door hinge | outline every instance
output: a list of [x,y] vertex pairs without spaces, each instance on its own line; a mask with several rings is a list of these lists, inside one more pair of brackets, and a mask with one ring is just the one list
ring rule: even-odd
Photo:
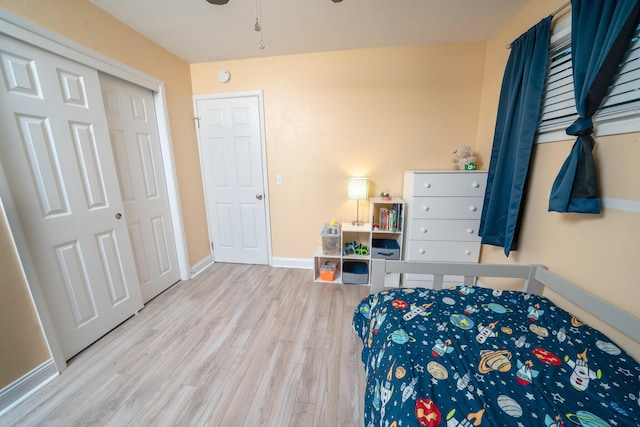
[[200,128],[200,120],[202,120],[198,117],[194,117],[194,119],[196,122],[197,128]]
[[211,248],[212,252],[214,250],[214,246],[212,241],[211,243]]

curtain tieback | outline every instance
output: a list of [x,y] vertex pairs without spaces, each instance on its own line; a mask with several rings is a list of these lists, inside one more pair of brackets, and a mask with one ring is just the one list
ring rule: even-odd
[[566,129],[566,134],[574,136],[591,135],[593,132],[593,122],[591,117],[586,118],[579,118],[571,125]]

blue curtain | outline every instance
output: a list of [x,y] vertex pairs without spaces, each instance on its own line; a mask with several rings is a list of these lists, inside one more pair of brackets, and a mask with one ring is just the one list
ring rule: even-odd
[[548,211],[587,213],[600,214],[600,202],[594,160],[592,151],[594,146],[592,117],[606,95],[610,84],[627,49],[640,17],[640,0],[572,0],[572,62],[576,105],[579,117],[566,131],[568,135],[578,136],[569,156],[565,161],[552,187]]
[[506,255],[517,248],[522,206],[526,191],[527,178],[542,101],[547,64],[551,20],[551,16],[541,21],[511,44],[511,51],[506,67],[501,90],[494,137],[479,233],[482,238],[482,243],[503,247]]

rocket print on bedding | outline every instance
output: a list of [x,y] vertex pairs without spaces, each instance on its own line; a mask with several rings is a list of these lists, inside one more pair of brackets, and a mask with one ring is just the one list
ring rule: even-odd
[[363,342],[362,359],[367,376],[365,399],[365,426],[396,427],[405,426],[564,426],[601,427],[640,426],[640,365],[604,335],[542,297],[515,291],[494,291],[485,288],[461,286],[440,291],[419,288],[396,289],[373,294],[361,301],[354,314],[353,327]]

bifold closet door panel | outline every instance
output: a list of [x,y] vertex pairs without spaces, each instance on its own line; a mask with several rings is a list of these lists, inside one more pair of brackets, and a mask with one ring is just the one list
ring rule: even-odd
[[34,272],[43,295],[63,354],[68,359],[129,317],[143,306],[117,177],[97,71],[93,69],[5,36],[0,36],[0,48],[2,79],[0,83],[0,160],[19,222],[25,238]]
[[172,223],[172,218],[165,176],[165,171],[154,103],[153,93],[149,90],[100,72],[100,81],[111,142],[115,159],[128,227],[144,303],[148,301],[180,280],[178,257]]

